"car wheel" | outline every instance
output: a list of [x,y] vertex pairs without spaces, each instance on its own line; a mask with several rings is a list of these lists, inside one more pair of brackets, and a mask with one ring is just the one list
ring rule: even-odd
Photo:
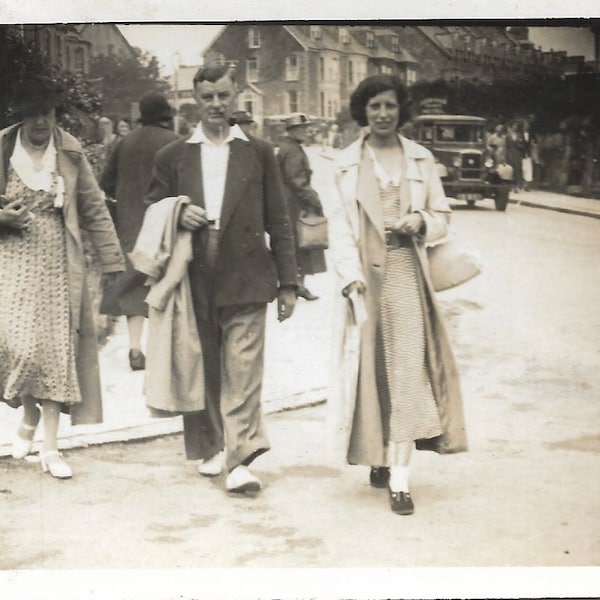
[[468,207],[473,208],[475,205],[476,200],[467,200],[467,203]]

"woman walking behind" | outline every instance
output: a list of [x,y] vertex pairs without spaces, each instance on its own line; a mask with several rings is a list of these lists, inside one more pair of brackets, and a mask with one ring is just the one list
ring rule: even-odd
[[127,256],[133,249],[143,222],[146,207],[145,199],[152,172],[154,156],[158,150],[179,137],[173,130],[173,111],[165,96],[157,92],[148,92],[140,98],[140,127],[122,139],[111,155],[100,179],[100,187],[110,196],[116,198],[115,215],[116,228],[123,251],[126,255],[126,271],[117,277],[114,285],[106,290],[100,308],[101,313],[115,316],[126,315],[129,337],[129,363],[132,370],[145,370],[145,356],[141,350],[143,330],[146,313],[145,298],[148,292],[145,282],[148,277],[134,270]]
[[0,398],[12,407],[24,406],[24,416],[14,440],[12,453],[15,458],[23,458],[31,451],[34,434],[41,416],[44,423],[44,439],[40,456],[42,469],[58,479],[72,477],[71,469],[58,452],[57,436],[61,411],[70,413],[73,424],[96,423],[102,420],[100,385],[94,319],[85,279],[85,261],[79,223],[86,229],[97,251],[105,273],[123,270],[124,264],[114,227],[90,166],[78,141],[55,124],[56,108],[61,102],[61,91],[49,80],[37,76],[18,84],[12,110],[22,118],[21,122],[0,132],[0,276]]
[[389,75],[375,75],[362,81],[352,95],[350,105],[352,117],[363,127],[368,125],[368,133],[339,154],[336,176],[337,206],[330,218],[330,238],[338,305],[334,310],[336,349],[330,400],[336,423],[335,430],[343,435],[343,449],[347,463],[371,466],[370,482],[373,487],[388,487],[391,509],[399,515],[413,514],[414,505],[409,486],[409,463],[414,446],[446,453],[467,450],[459,384],[453,357],[429,279],[425,245],[446,236],[450,212],[431,152],[398,134],[397,130],[405,121],[407,94],[399,78]]

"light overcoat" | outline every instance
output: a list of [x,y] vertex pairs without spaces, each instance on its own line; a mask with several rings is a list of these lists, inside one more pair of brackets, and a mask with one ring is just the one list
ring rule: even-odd
[[[86,230],[97,252],[104,273],[124,270],[124,260],[114,226],[101,191],[81,146],[78,140],[57,126],[54,131],[54,141],[57,154],[57,171],[64,181],[64,198],[63,213],[66,236],[67,268],[70,307],[71,327],[76,349],[76,364],[82,403],[71,406],[70,411],[72,424],[86,424],[102,422],[102,410],[95,319],[86,280],[86,264],[80,226]],[[6,190],[9,159],[13,152],[19,123],[0,132],[0,195]]]
[[[360,138],[338,156],[334,189],[334,208],[330,217],[330,246],[333,268],[336,274],[333,315],[334,322],[332,368],[328,400],[331,449],[351,464],[386,465],[381,415],[375,376],[375,332],[379,314],[379,302],[385,266],[386,252],[383,214],[379,199],[379,187],[370,158],[363,150],[364,138]],[[403,203],[423,215],[426,226],[424,237],[414,239],[420,272],[426,331],[427,356],[434,394],[444,434],[430,440],[417,440],[417,447],[444,453],[464,451],[467,447],[459,379],[452,351],[429,276],[425,246],[433,244],[446,236],[450,212],[433,157],[427,149],[406,138],[399,136],[403,152],[401,191]],[[366,312],[366,319],[357,321],[361,306],[355,306],[342,295],[342,290],[353,281],[364,282],[367,292],[356,299]]]

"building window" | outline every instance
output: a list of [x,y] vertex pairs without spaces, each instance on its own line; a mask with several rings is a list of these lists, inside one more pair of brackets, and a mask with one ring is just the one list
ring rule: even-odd
[[399,37],[397,36],[393,36],[391,40],[392,51],[396,53],[400,52],[400,48]]
[[293,81],[298,80],[299,76],[299,63],[297,55],[294,54],[286,57],[286,81]]
[[350,36],[347,28],[343,27],[340,27],[339,32],[339,39],[340,43],[345,44],[351,43],[350,42]]
[[75,71],[83,72],[85,65],[85,60],[84,51],[82,47],[77,47],[74,52],[74,65]]
[[115,52],[115,49],[114,44],[110,43],[108,45],[108,55],[110,56],[114,56]]
[[250,27],[248,34],[248,42],[249,48],[260,48],[260,32],[258,27]]
[[417,79],[417,72],[415,68],[410,66],[408,66],[406,70],[406,84],[409,85],[416,83]]
[[368,48],[374,48],[375,46],[375,37],[373,31],[367,31],[366,34],[366,44]]
[[325,79],[325,61],[324,57],[319,57],[319,69],[320,79],[323,80]]
[[322,38],[322,34],[321,27],[319,26],[310,26],[310,37],[315,40],[319,40]]
[[385,74],[389,74],[390,76],[393,72],[393,68],[388,65],[381,65],[380,68],[380,73]]
[[329,62],[329,81],[333,81],[335,82],[339,81],[339,62],[338,57],[333,57]]
[[57,64],[62,65],[62,54],[61,39],[59,35],[55,33],[54,41],[55,39],[55,53]]
[[320,116],[323,117],[325,116],[325,96],[324,92],[320,92]]
[[258,81],[258,73],[259,69],[258,58],[249,58],[247,61],[247,81],[254,82]]
[[46,53],[49,58],[51,58],[52,54],[52,36],[50,32],[46,30],[45,35]]
[[294,112],[298,112],[298,92],[294,90],[289,90],[288,93],[288,112],[292,113]]
[[353,83],[353,64],[351,60],[349,60],[348,63],[348,81],[349,83]]

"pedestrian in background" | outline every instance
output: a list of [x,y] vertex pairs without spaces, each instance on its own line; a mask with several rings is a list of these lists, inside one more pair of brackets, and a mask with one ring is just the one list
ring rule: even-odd
[[[323,215],[322,206],[318,195],[311,185],[311,178],[312,172],[308,158],[302,146],[306,142],[311,122],[304,113],[293,113],[285,120],[286,135],[281,138],[279,151],[277,157],[285,188],[285,193],[292,224],[294,228],[302,215],[309,214]],[[297,296],[312,301],[319,299],[305,285],[305,276],[320,273],[326,271],[325,255],[323,250],[317,249],[304,249],[299,247],[296,233],[294,229],[296,256],[298,271],[298,283]]]
[[247,111],[239,110],[241,111],[234,111],[230,120],[230,127],[237,124],[247,136],[256,135],[256,124],[253,118],[252,114]]
[[524,187],[523,170],[523,158],[525,157],[526,147],[525,141],[523,135],[523,124],[519,121],[513,121],[509,126],[506,141],[506,146],[507,162],[512,166],[513,170],[514,191],[518,192]]
[[185,450],[188,459],[199,459],[198,470],[202,476],[216,476],[222,472],[225,447],[226,487],[230,493],[255,493],[261,489],[261,480],[247,467],[260,455],[270,448],[261,405],[266,309],[268,303],[277,298],[279,321],[291,317],[296,299],[296,267],[291,226],[273,147],[261,138],[247,136],[238,125],[228,125],[235,102],[235,88],[232,74],[228,66],[209,64],[200,68],[194,78],[194,92],[200,115],[200,122],[189,138],[171,143],[157,153],[148,198],[150,202],[158,202],[167,197],[184,196],[187,203],[180,213],[179,226],[192,232],[193,257],[188,268],[194,310],[204,363],[205,391],[205,410],[183,414]]
[[119,139],[124,137],[131,132],[131,124],[129,120],[124,118],[120,118],[117,123],[116,128],[116,134]]
[[432,155],[427,149],[396,133],[406,119],[407,93],[400,79],[390,75],[375,75],[362,81],[351,95],[350,104],[351,115],[361,127],[368,126],[368,133],[339,153],[335,178],[336,206],[330,217],[330,246],[337,278],[334,339],[335,356],[329,401],[337,433],[342,434],[345,457],[349,464],[371,466],[370,481],[373,487],[388,487],[391,510],[400,515],[413,514],[414,506],[409,487],[409,462],[416,441],[419,448],[453,453],[466,449],[462,402],[455,362],[429,277],[425,244],[440,240],[446,235],[450,211]]
[[502,124],[498,124],[488,138],[487,145],[497,166],[506,163],[506,134],[504,126]]
[[[148,92],[139,100],[141,126],[122,139],[110,156],[99,183],[106,194],[117,199],[114,209],[117,233],[123,250],[126,254],[132,251],[142,224],[146,205],[145,200],[151,176],[154,157],[158,150],[179,137],[172,131],[173,121],[173,111],[164,95],[157,92]],[[130,260],[126,255],[127,270],[118,276],[113,286],[105,290],[100,309],[101,313],[115,316],[126,315],[129,338],[129,363],[132,370],[145,369],[145,357],[142,351],[142,338],[146,309],[144,299],[148,291],[145,285],[146,277],[133,269]]]
[[0,279],[0,387],[2,400],[13,407],[24,406],[24,415],[13,444],[12,456],[23,459],[31,451],[34,434],[41,416],[44,422],[44,440],[40,455],[42,469],[57,478],[70,478],[73,472],[58,451],[57,436],[61,411],[70,412],[72,424],[97,423],[102,421],[101,397],[94,315],[87,286],[85,260],[80,227],[86,230],[97,251],[104,273],[123,270],[124,263],[113,224],[90,166],[78,141],[56,125],[56,109],[62,102],[62,91],[50,80],[35,76],[18,85],[13,103],[14,110],[23,120],[0,133]]

